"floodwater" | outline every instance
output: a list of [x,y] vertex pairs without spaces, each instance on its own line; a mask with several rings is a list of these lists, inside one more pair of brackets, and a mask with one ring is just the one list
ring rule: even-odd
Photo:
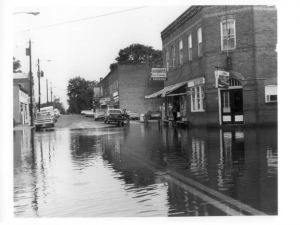
[[182,129],[171,127],[162,127],[152,124],[146,125],[133,122],[130,126],[95,129],[64,129],[36,132],[32,130],[14,131],[14,211],[15,217],[111,217],[174,216],[203,216],[246,215],[277,215],[277,130],[273,128],[263,129],[249,129],[231,130],[209,129],[205,130],[192,128]]

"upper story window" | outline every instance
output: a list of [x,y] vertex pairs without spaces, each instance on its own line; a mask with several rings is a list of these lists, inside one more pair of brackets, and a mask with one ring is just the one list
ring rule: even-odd
[[179,45],[179,62],[181,66],[183,62],[183,45],[182,40],[180,40]]
[[236,37],[235,20],[233,19],[229,19],[221,22],[221,50],[232,50],[236,48]]
[[265,102],[277,102],[277,85],[268,85],[266,86],[265,87]]
[[192,37],[191,33],[188,37],[188,56],[189,60],[192,60]]
[[197,30],[197,34],[198,46],[198,57],[202,56],[202,28],[200,28]]
[[172,67],[175,68],[175,48],[174,44],[171,48],[172,54]]
[[169,71],[169,52],[170,51],[166,50],[166,70]]

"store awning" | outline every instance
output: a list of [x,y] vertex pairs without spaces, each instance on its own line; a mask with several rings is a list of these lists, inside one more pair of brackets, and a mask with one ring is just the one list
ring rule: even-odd
[[187,83],[187,81],[183,81],[185,82],[177,83],[177,84],[166,87],[163,89],[150,95],[146,96],[145,95],[145,99],[152,99],[161,97],[165,97],[168,94],[181,87]]

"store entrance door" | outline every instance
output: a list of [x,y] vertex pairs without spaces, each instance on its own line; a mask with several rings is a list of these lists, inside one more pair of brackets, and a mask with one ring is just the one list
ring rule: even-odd
[[220,90],[221,100],[221,116],[222,124],[242,124],[244,123],[243,116],[243,89],[229,89],[227,90]]

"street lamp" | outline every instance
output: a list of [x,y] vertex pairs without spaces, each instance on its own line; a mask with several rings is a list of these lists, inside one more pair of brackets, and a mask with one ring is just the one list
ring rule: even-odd
[[[43,77],[44,76],[44,72],[42,70],[40,73],[40,61],[42,61],[42,60],[38,59],[38,65],[37,63],[38,67],[38,73],[37,73],[39,85],[39,110],[40,112],[40,107],[41,97],[41,93],[40,88],[41,90],[40,85],[40,77]],[[49,62],[52,60],[43,60],[44,61],[48,61]]]
[[14,15],[23,13],[27,14],[31,14],[35,16],[40,14],[40,12],[18,12],[13,14]]

